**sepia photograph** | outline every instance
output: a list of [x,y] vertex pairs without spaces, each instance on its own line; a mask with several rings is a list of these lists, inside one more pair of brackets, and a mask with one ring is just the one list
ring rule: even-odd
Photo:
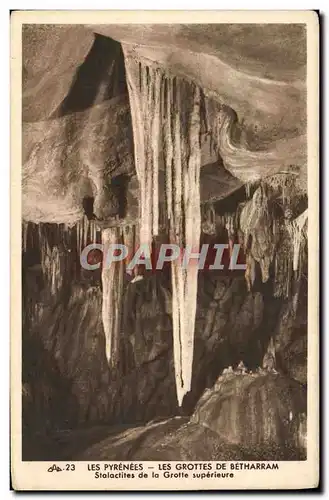
[[[141,14],[134,22],[89,18],[75,22],[52,16],[47,21],[25,18],[21,11],[18,42],[20,55],[20,97],[17,101],[21,147],[15,188],[21,199],[15,220],[19,247],[14,249],[21,263],[15,295],[21,308],[14,313],[19,324],[13,342],[21,348],[15,359],[15,402],[20,398],[18,453],[22,462],[47,462],[52,470],[74,471],[76,462],[86,462],[94,477],[126,479],[144,469],[139,464],[165,462],[162,479],[223,478],[237,470],[278,470],[282,462],[306,463],[310,459],[309,446],[317,447],[317,405],[317,241],[308,236],[318,225],[317,139],[314,135],[314,118],[308,119],[310,98],[317,112],[317,74],[309,75],[309,31],[317,31],[316,14],[299,10],[299,15],[282,22],[269,12],[266,21],[249,12],[245,21],[191,21],[183,20],[143,22]],[[310,392],[315,397],[313,421],[310,425]],[[91,462],[107,462],[108,466],[90,466]],[[308,78],[316,78],[312,90]],[[236,463],[229,468],[218,463]],[[317,57],[314,43],[312,57]]]

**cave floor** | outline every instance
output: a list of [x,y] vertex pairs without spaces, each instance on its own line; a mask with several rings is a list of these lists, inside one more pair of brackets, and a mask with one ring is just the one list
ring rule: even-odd
[[260,447],[251,446],[247,449],[235,444],[227,442],[207,427],[189,421],[189,417],[173,417],[166,420],[149,423],[145,425],[134,426],[130,425],[96,426],[71,430],[61,430],[45,433],[37,433],[23,438],[23,460],[34,461],[55,461],[80,460],[85,461],[138,460],[142,461],[153,460],[198,460],[202,461],[261,460],[265,461],[274,460],[303,460],[307,458],[287,446],[264,445]]

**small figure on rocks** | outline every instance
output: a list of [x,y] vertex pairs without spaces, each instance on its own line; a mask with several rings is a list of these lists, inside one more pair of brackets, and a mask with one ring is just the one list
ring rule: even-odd
[[234,374],[234,372],[232,366],[227,367],[229,368],[224,368],[223,373],[222,371],[222,375],[229,375]]
[[238,365],[236,371],[237,373],[242,374],[243,374],[243,375],[247,373],[247,369],[244,364],[242,360],[241,360]]
[[275,348],[273,340],[273,338],[272,337],[268,346],[267,351],[264,356],[262,366],[263,370],[268,372],[277,374],[278,373],[275,368],[276,367],[275,352]]

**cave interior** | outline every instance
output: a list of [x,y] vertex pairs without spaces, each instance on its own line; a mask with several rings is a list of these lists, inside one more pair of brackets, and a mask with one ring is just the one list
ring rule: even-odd
[[[24,25],[23,30],[22,128],[22,346],[23,460],[293,460],[306,458],[307,320],[307,195],[305,126],[305,29],[297,25],[138,25],[134,27],[126,25]],[[154,259],[163,243],[195,247],[210,245],[204,270],[190,265],[185,271],[173,261],[157,271]],[[125,244],[130,256],[106,269],[99,250],[90,251],[88,263],[100,265],[92,271],[81,267],[80,254],[88,244]],[[126,269],[132,253],[141,243],[151,247],[152,270],[140,264],[129,274]],[[240,244],[239,262],[245,269],[229,269],[233,244]],[[212,270],[217,244],[225,244],[222,269]],[[288,47],[282,60],[282,43]]]

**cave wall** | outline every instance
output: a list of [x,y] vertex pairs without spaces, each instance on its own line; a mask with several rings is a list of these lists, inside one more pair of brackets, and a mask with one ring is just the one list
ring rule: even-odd
[[[162,272],[147,271],[141,281],[130,283],[131,277],[125,273],[124,278],[117,367],[109,366],[105,354],[105,337],[102,319],[102,283],[100,270],[90,271],[81,268],[78,256],[78,237],[90,242],[91,232],[84,237],[78,226],[68,229],[63,225],[30,223],[24,229],[23,274],[23,328],[24,364],[23,379],[28,409],[39,414],[33,425],[38,426],[40,419],[52,425],[72,427],[89,424],[145,421],[177,414],[190,414],[205,388],[211,387],[224,368],[230,365],[235,366],[242,360],[250,371],[260,367],[271,338],[275,341],[277,368],[284,374],[306,384],[307,288],[305,278],[307,259],[302,260],[297,310],[294,306],[292,287],[287,295],[275,297],[275,271],[274,258],[270,270],[270,279],[263,284],[261,265],[255,262],[255,277],[250,289],[244,271],[228,270],[229,251],[224,259],[226,265],[224,271],[199,270],[194,353],[191,390],[184,399],[183,408],[178,409],[175,390],[173,356],[172,297],[170,272],[168,268]],[[226,221],[230,216],[217,214],[215,234],[209,235],[203,233],[203,241],[229,243]],[[67,400],[63,409],[54,413],[52,409],[58,392],[57,384],[62,384]],[[217,205],[216,210],[231,209],[237,203],[235,198]],[[95,241],[100,241],[100,230]],[[39,410],[32,409],[35,402]]]

